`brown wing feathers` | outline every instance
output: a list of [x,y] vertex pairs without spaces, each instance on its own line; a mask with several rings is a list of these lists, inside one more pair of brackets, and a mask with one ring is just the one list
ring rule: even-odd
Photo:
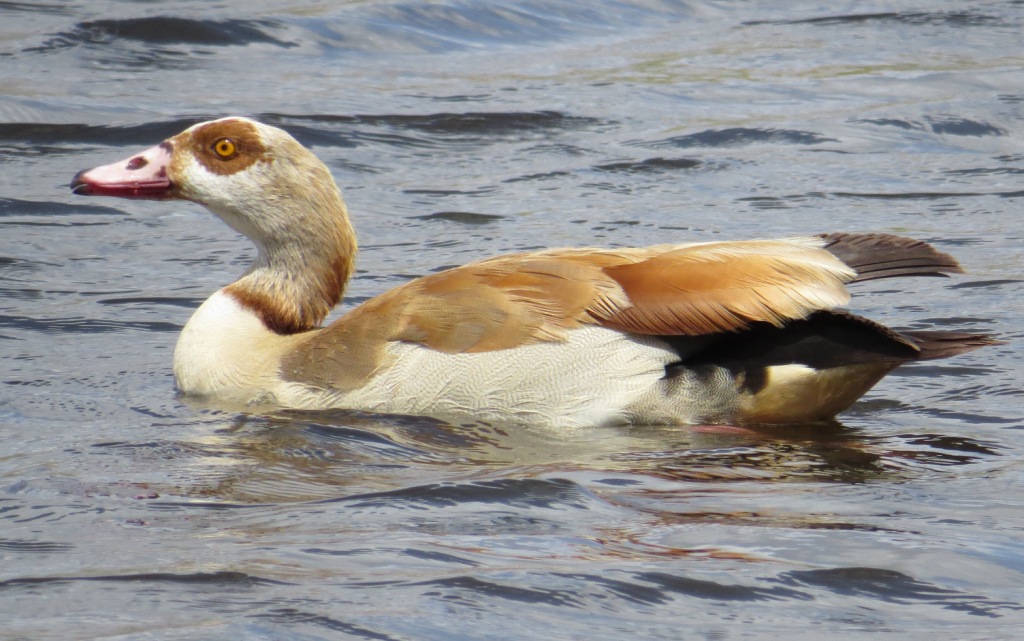
[[610,286],[594,278],[594,269],[548,258],[522,258],[518,260],[497,261],[493,260],[426,277],[402,289],[405,295],[394,303],[405,321],[393,340],[412,340],[445,352],[476,352],[507,348],[538,341],[561,340],[565,330],[580,325],[587,305],[605,303]]
[[561,338],[565,330],[591,323],[634,333],[664,335],[694,335],[738,330],[759,321],[780,325],[813,312],[844,304],[849,299],[843,283],[855,277],[855,273],[811,239],[779,241],[758,241],[667,246],[627,250],[557,250],[492,259],[421,279],[402,289],[393,306],[407,320],[393,340],[412,340],[442,351],[484,351]]
[[[497,328],[503,339],[493,337],[474,346],[472,352],[540,340],[558,339],[564,330],[589,322],[634,333],[662,335],[697,335],[739,330],[759,321],[779,326],[819,310],[833,309],[849,301],[845,283],[900,276],[937,275],[962,272],[956,260],[926,243],[889,234],[822,234],[820,243],[809,239],[712,243],[615,250],[551,250],[534,254],[495,258],[466,268],[484,288],[497,292],[518,331]],[[441,287],[449,287],[445,275],[439,274]]]
[[712,243],[614,250],[555,250],[497,257],[419,279],[376,299],[372,315],[354,309],[347,322],[392,322],[392,330],[384,330],[385,339],[418,342],[443,352],[476,352],[513,347],[533,342],[560,340],[566,330],[586,324],[597,324],[634,333],[661,335],[696,335],[740,330],[757,321],[778,326],[818,310],[839,307],[849,300],[844,284],[855,280],[959,270],[954,260],[924,243],[885,234],[830,234],[822,238]]
[[754,241],[742,243],[718,243],[680,248],[641,262],[604,268],[604,272],[617,282],[628,296],[630,304],[599,320],[606,326],[639,333],[669,335],[695,335],[739,330],[758,320],[780,325],[789,320],[801,318],[816,309],[836,307],[849,299],[843,285],[854,273],[833,257],[813,245],[795,241]]
[[[571,249],[501,256],[418,279],[365,303],[309,339],[304,354],[347,353],[360,361],[346,366],[340,361],[310,379],[333,378],[337,385],[339,368],[347,369],[345,377],[353,387],[387,361],[385,344],[396,341],[413,342],[447,353],[482,352],[563,339],[567,330],[591,323],[632,333],[668,336],[700,335],[739,331],[761,322],[778,326],[844,305],[849,298],[845,283],[904,275],[937,275],[961,271],[955,260],[925,243],[886,234],[832,234],[813,238],[676,245],[614,250]],[[288,363],[296,371],[319,367],[298,355]]]
[[855,270],[857,275],[853,282],[858,282],[882,278],[906,276],[943,276],[949,273],[963,273],[962,268],[953,257],[938,250],[926,242],[888,234],[853,234],[841,232],[821,235],[825,242],[824,248]]

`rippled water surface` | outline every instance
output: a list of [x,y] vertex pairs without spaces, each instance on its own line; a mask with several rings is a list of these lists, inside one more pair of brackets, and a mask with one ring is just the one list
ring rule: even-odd
[[[1021,366],[1024,210],[1024,5],[1019,2],[676,2],[668,0],[364,2],[360,1],[128,2],[0,2],[0,390],[0,639],[495,639],[1018,639],[1024,629],[1024,370]],[[503,251],[562,245],[622,245],[871,230],[924,237],[960,258],[970,274],[952,279],[911,279],[856,286],[855,310],[896,326],[997,331],[1006,345],[900,370],[830,426],[761,430],[649,427],[551,432],[442,425],[425,420],[342,413],[247,415],[228,408],[194,406],[175,395],[170,370],[175,336],[195,306],[242,271],[255,251],[196,205],[77,198],[66,187],[76,171],[124,157],[202,119],[247,114],[286,128],[325,159],[345,191],[363,246],[350,300],[359,301],[414,276]]]

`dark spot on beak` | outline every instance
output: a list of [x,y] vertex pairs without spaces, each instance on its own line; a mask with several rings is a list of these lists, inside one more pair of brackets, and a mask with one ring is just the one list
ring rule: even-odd
[[138,170],[143,168],[149,164],[148,160],[141,156],[136,157],[131,159],[127,164],[126,169],[130,171]]

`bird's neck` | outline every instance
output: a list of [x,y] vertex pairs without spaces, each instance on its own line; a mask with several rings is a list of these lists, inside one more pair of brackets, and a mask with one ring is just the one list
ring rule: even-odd
[[279,203],[272,215],[292,217],[288,225],[282,225],[280,229],[296,229],[295,233],[268,234],[256,241],[259,251],[258,259],[247,273],[222,291],[256,314],[272,332],[283,335],[299,333],[318,327],[333,307],[341,301],[348,280],[353,271],[357,248],[355,235],[339,192],[336,198],[309,203],[300,211],[289,212]]

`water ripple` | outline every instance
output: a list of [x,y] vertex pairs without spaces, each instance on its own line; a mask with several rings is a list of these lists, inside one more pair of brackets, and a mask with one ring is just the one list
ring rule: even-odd
[[865,598],[895,603],[927,602],[947,609],[961,611],[977,616],[996,617],[1008,612],[1024,610],[1024,603],[994,601],[985,597],[945,588],[917,580],[898,571],[867,567],[841,567],[837,568],[814,570],[801,570],[785,573],[779,577],[779,582],[785,585],[818,587],[845,597]]
[[738,127],[733,128],[713,129],[669,138],[648,143],[634,143],[654,147],[699,148],[727,148],[761,144],[815,145],[830,142],[839,142],[834,138],[827,137],[815,132],[796,130],[770,129]]
[[465,225],[485,225],[499,221],[505,218],[504,216],[473,212],[455,211],[442,211],[430,214],[411,217],[415,220],[432,221],[440,221],[453,222]]
[[82,334],[115,333],[122,332],[126,330],[140,330],[150,332],[181,332],[182,326],[174,323],[151,321],[115,321],[103,319],[77,318],[73,317],[59,318],[38,318],[23,316],[0,315],[0,328],[19,329],[50,334]]
[[184,573],[147,573],[116,575],[31,577],[17,578],[0,581],[0,591],[20,589],[49,584],[64,584],[73,582],[124,583],[137,583],[209,585],[242,588],[270,585],[288,585],[287,582],[263,578],[241,572],[227,571],[214,572]]
[[[109,215],[124,216],[124,212],[115,208],[101,205],[79,204],[71,204],[55,201],[39,201],[8,198],[0,198],[0,218],[19,216],[30,216],[45,219],[55,216],[66,216],[86,214],[95,215]],[[39,220],[33,221],[20,221],[27,224],[31,223],[40,224]]]
[[257,619],[292,626],[306,624],[334,632],[342,633],[353,638],[380,641],[402,641],[408,637],[397,637],[370,629],[364,626],[343,621],[333,617],[292,608],[274,608],[267,612],[254,615]]
[[174,44],[220,46],[242,46],[254,43],[266,43],[286,48],[298,46],[292,42],[281,41],[268,34],[268,30],[281,27],[278,22],[267,20],[202,20],[165,16],[154,16],[137,18],[100,20],[78,23],[72,31],[58,34],[32,52],[41,52],[83,44],[107,46],[119,40],[125,40],[150,44]]
[[637,173],[641,174],[680,170],[688,170],[700,168],[705,164],[700,160],[688,158],[669,158],[657,157],[634,162],[630,161],[609,163],[593,166],[595,170],[605,172]]
[[55,553],[66,552],[74,548],[73,544],[31,540],[20,540],[0,538],[0,550],[13,553]]
[[936,134],[945,135],[978,137],[989,136],[1005,136],[1009,133],[1005,128],[999,127],[986,122],[950,115],[943,116],[927,116],[921,121],[890,118],[874,119],[855,119],[850,122],[857,124],[868,124],[883,127],[892,127],[912,131],[929,131]]
[[105,125],[27,123],[0,123],[0,143],[11,143],[35,146],[48,145],[67,150],[83,144],[111,146],[117,147],[132,145],[151,145],[160,140],[173,136],[189,126],[204,119],[202,118],[184,118],[165,121],[148,122],[143,124],[126,126]]
[[42,2],[33,2],[29,3],[21,2],[0,2],[0,11],[22,12],[33,13],[44,13],[56,15],[65,15],[69,12],[66,3],[58,3],[50,4]]
[[566,480],[516,479],[501,479],[468,483],[439,484],[404,488],[389,492],[365,494],[325,500],[326,503],[341,502],[352,507],[372,507],[405,505],[418,509],[445,507],[473,503],[497,503],[510,507],[554,509],[567,507],[585,509],[582,489],[574,483]]
[[926,12],[885,12],[839,15],[787,20],[765,20],[744,22],[748,26],[777,24],[784,25],[844,26],[855,25],[869,25],[873,23],[904,24],[917,26],[932,25],[946,25],[956,27],[981,27],[1004,26],[1006,22],[997,16],[971,11]]

